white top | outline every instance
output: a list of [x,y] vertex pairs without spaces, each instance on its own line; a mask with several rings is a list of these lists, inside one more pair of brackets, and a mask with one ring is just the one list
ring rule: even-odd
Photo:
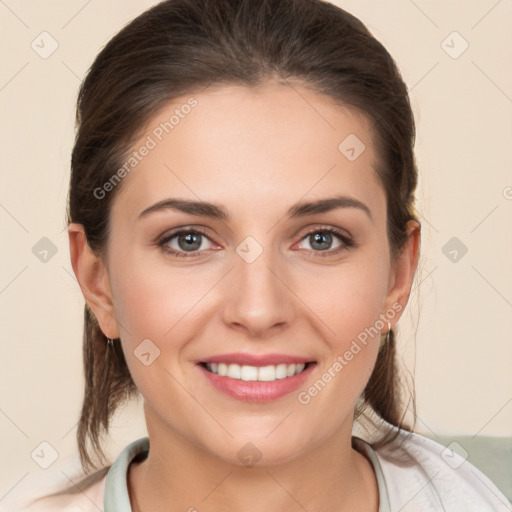
[[[484,474],[462,457],[448,448],[417,433],[408,434],[401,431],[398,439],[403,442],[399,449],[395,443],[376,450],[367,442],[358,437],[352,436],[353,447],[366,456],[373,466],[377,478],[379,495],[379,512],[512,512],[512,504]],[[105,468],[92,476],[92,483],[83,491],[44,498],[8,510],[0,507],[0,511],[11,512],[15,510],[30,512],[56,511],[71,512],[131,512],[127,483],[127,470],[133,459],[142,460],[147,456],[149,449],[149,437],[143,437],[126,446],[109,469]]]

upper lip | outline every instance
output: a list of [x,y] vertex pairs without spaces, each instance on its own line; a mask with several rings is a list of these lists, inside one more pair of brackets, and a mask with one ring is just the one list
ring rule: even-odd
[[300,364],[314,361],[310,358],[285,354],[259,354],[237,353],[229,353],[227,354],[221,354],[209,357],[197,362],[202,363],[218,363],[235,364],[251,366],[262,366],[282,364]]

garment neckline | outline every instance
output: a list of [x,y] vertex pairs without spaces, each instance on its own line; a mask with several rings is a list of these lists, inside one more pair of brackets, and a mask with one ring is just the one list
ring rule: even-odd
[[144,437],[132,442],[123,449],[110,468],[107,474],[105,482],[104,505],[104,512],[132,512],[128,491],[127,478],[129,466],[136,458],[142,460],[146,459],[149,452],[149,437]]
[[[110,468],[106,476],[105,482],[104,505],[104,512],[132,512],[128,489],[127,477],[130,464],[135,461],[140,462],[147,458],[150,446],[149,437],[145,436],[132,442],[125,447],[116,459]],[[352,446],[366,457],[370,462],[378,483],[379,504],[378,512],[391,512],[388,494],[381,466],[376,453],[369,443],[356,436],[352,436]]]
[[380,462],[376,452],[368,442],[356,436],[352,436],[352,447],[355,449],[368,459],[371,465],[377,480],[379,500],[379,505],[378,512],[391,512],[389,497],[384,476]]

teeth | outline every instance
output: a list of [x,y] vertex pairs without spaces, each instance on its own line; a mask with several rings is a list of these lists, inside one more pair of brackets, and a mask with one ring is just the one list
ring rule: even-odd
[[241,367],[237,364],[232,364],[227,367],[226,376],[232,378],[236,379],[240,379],[241,377]]
[[206,363],[207,369],[213,373],[223,376],[245,381],[273,381],[278,379],[282,379],[293,376],[302,372],[305,368],[305,364],[284,364],[272,365],[261,367],[233,364],[219,363]]

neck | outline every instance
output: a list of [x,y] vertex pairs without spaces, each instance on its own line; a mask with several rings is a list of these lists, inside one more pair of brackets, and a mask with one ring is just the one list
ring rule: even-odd
[[132,512],[158,512],[163,511],[216,512],[238,510],[250,512],[279,512],[283,510],[341,512],[378,512],[378,488],[373,468],[367,459],[351,447],[351,423],[349,431],[345,428],[319,446],[283,464],[244,466],[234,465],[206,452],[174,432],[163,436],[150,434],[150,451],[146,460],[131,464],[128,476],[128,483]]

